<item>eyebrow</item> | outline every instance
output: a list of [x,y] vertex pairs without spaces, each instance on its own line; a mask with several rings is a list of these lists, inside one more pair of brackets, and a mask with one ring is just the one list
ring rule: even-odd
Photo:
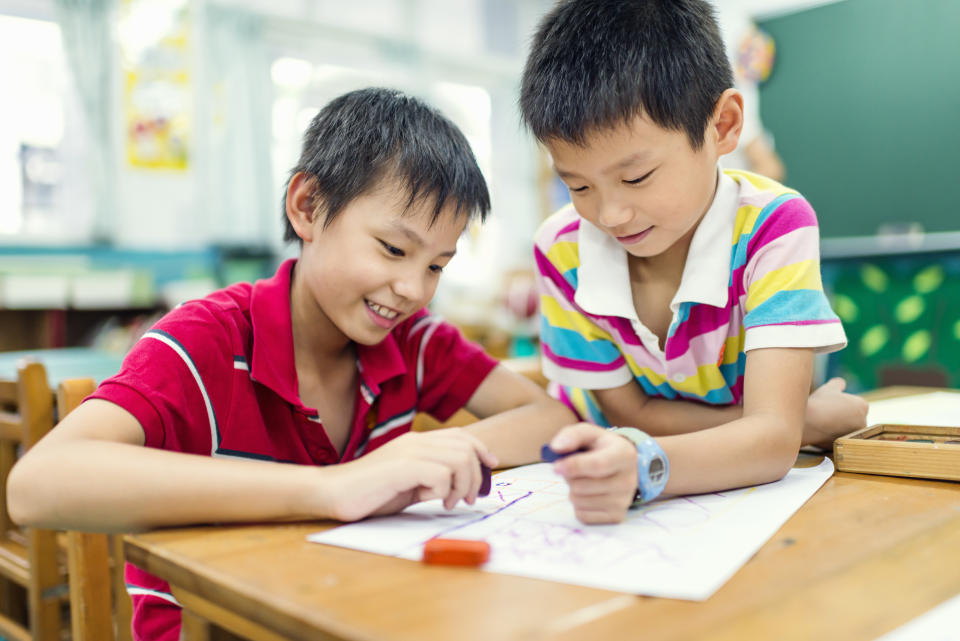
[[[602,174],[608,174],[620,169],[630,166],[641,160],[644,160],[650,153],[645,151],[633,154],[609,166],[601,171]],[[554,169],[561,178],[583,178],[578,174],[561,169],[554,163]]]
[[[394,230],[404,235],[412,242],[422,249],[426,244],[422,238],[412,229],[405,225],[400,221],[395,221],[390,222],[390,227]],[[439,255],[443,257],[453,257],[456,253],[456,249],[450,251],[442,252]]]

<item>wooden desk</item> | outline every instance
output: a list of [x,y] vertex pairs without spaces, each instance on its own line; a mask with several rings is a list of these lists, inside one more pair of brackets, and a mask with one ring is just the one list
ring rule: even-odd
[[[702,603],[644,597],[473,570],[424,566],[414,562],[310,543],[304,537],[333,524],[258,525],[167,530],[125,537],[126,558],[170,582],[184,608],[187,639],[197,616],[256,641],[339,639],[408,641],[650,638],[660,641],[685,640],[822,639],[871,640],[960,593],[960,483],[837,473],[713,597]],[[887,390],[885,396],[906,394],[912,390]]]

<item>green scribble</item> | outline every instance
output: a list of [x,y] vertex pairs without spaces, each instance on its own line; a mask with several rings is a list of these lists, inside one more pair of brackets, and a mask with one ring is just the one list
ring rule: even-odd
[[927,330],[918,330],[909,336],[903,344],[902,353],[903,360],[907,362],[916,362],[926,355],[929,350],[931,343],[931,333]]
[[865,263],[861,268],[860,273],[861,279],[866,287],[877,293],[882,293],[888,288],[889,278],[883,270],[873,264]]
[[939,265],[933,265],[924,269],[917,273],[913,280],[914,289],[919,293],[924,294],[932,292],[939,288],[943,282],[945,277],[943,267]]
[[853,299],[843,294],[835,294],[833,297],[833,308],[842,321],[846,323],[852,323],[856,321],[859,316],[859,308]]
[[910,323],[916,320],[925,311],[926,305],[923,297],[917,295],[913,295],[905,298],[898,303],[895,309],[894,314],[898,322],[902,324]]
[[874,355],[878,352],[885,346],[889,339],[889,331],[884,325],[875,325],[866,331],[861,338],[860,343],[860,350],[863,355],[869,357]]

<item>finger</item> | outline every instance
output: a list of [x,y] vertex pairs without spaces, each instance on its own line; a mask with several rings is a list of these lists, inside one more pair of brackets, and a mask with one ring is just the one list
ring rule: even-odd
[[[632,469],[635,480],[636,458],[636,449],[629,443],[624,440],[623,447],[618,447],[619,443],[595,449],[584,453],[571,455],[555,463],[554,470],[568,481],[584,477],[600,479],[624,472],[629,474]],[[622,437],[615,436],[616,440]]]
[[844,378],[838,377],[832,378],[822,385],[822,388],[838,393],[843,392],[846,387],[846,382]]
[[631,501],[637,485],[629,474],[622,473],[600,478],[577,478],[568,483],[571,497],[579,500],[607,496],[629,497]]
[[461,500],[471,496],[475,496],[479,489],[480,481],[480,467],[473,449],[468,449],[458,452],[452,463],[452,487],[444,502],[445,509],[450,510]]
[[481,440],[475,436],[459,428],[448,428],[444,430],[437,430],[436,434],[450,438],[453,442],[460,443],[469,443],[480,463],[484,464],[491,468],[496,468],[499,464],[499,460]]
[[446,499],[452,489],[452,470],[447,466],[439,463],[429,462],[422,462],[417,466],[416,483],[415,488],[418,502],[435,499]]
[[579,449],[590,449],[605,432],[601,427],[587,423],[579,423],[564,428],[558,432],[550,442],[550,448],[556,452],[561,453],[570,452]]
[[578,520],[586,524],[614,524],[622,522],[626,517],[627,507],[617,508],[612,507],[595,509],[591,508],[575,509],[575,514]]

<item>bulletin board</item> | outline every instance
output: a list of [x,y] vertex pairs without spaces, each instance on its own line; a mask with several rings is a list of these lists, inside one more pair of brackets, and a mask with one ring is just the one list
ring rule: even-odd
[[765,128],[773,134],[776,148],[787,166],[786,183],[804,193],[816,209],[824,238],[875,234],[881,225],[919,222],[927,232],[960,230],[960,125],[960,1],[947,0],[846,0],[760,22],[760,27],[775,38],[777,57],[771,77],[761,88],[761,113]]

